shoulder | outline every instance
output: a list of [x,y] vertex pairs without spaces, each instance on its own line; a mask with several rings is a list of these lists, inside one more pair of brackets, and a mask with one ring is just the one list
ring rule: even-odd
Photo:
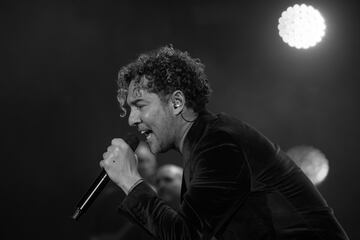
[[277,148],[275,144],[273,143],[258,130],[244,121],[224,113],[220,113],[213,116],[210,121],[207,121],[206,127],[204,130],[203,135],[197,145],[196,150],[197,153],[202,152],[207,149],[211,149],[220,146],[230,146],[253,156],[262,157],[267,157],[274,154]]
[[236,120],[233,124],[229,121],[228,117],[218,113],[214,118],[207,122],[206,128],[204,129],[203,134],[193,149],[190,166],[192,172],[206,172],[215,174],[217,177],[226,178],[230,177],[237,178],[239,174],[246,164],[246,160],[244,148],[238,141],[236,135],[236,131],[232,129],[234,124],[241,128],[242,121]]
[[221,148],[230,148],[228,147],[236,148],[240,147],[238,143],[236,138],[236,134],[238,134],[238,129],[242,128],[243,122],[237,119],[231,117],[222,113],[219,114],[213,115],[212,114],[212,118],[205,119],[206,126],[203,130],[202,135],[197,144],[195,148],[195,153],[200,153],[211,150]]
[[249,127],[246,123],[241,120],[223,113],[220,113],[212,116],[214,117],[207,121],[207,126],[204,130],[203,136],[200,143],[207,145],[211,145],[215,146],[221,144],[237,144],[238,142],[237,140],[238,136],[245,136],[244,132],[248,131]]

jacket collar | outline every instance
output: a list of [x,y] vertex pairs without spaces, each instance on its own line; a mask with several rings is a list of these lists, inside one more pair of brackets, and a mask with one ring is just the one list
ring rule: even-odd
[[182,154],[184,162],[183,165],[185,166],[190,157],[191,154],[199,141],[202,137],[203,135],[206,131],[208,124],[209,120],[215,119],[215,115],[210,112],[206,110],[202,110],[204,111],[199,112],[199,115],[189,130],[185,138],[183,145],[183,149]]

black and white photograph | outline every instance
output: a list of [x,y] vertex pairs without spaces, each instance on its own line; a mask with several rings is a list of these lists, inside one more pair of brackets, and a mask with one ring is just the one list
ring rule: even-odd
[[304,0],[245,1],[227,0],[190,1],[140,0],[100,1],[4,0],[0,2],[1,78],[0,82],[2,150],[1,198],[2,218],[0,236],[2,240],[34,239],[73,240],[337,240],[360,239],[359,216],[360,188],[357,182],[360,170],[360,69],[360,4],[354,0]]

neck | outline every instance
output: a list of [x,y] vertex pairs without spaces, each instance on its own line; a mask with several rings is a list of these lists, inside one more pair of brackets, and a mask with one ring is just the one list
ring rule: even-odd
[[182,113],[177,117],[179,117],[180,125],[178,132],[176,135],[177,136],[178,136],[176,140],[176,149],[181,153],[182,153],[184,140],[185,140],[186,135],[190,129],[196,119],[198,115],[194,112],[191,112],[191,114],[186,114]]

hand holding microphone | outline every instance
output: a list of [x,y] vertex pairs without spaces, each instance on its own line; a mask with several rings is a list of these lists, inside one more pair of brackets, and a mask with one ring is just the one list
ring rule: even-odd
[[132,185],[141,178],[137,170],[137,159],[134,152],[140,140],[134,135],[129,135],[123,139],[113,139],[112,143],[107,152],[103,154],[104,159],[99,164],[104,168],[88,190],[82,197],[78,203],[75,211],[72,217],[76,221],[89,207],[106,185],[110,179],[123,189],[123,191],[127,194]]
[[134,183],[138,181],[141,177],[138,171],[138,161],[137,157],[134,152],[123,139],[113,139],[111,143],[107,150],[103,155],[104,160],[100,161],[100,166],[105,170],[112,181],[116,184],[127,194]]

